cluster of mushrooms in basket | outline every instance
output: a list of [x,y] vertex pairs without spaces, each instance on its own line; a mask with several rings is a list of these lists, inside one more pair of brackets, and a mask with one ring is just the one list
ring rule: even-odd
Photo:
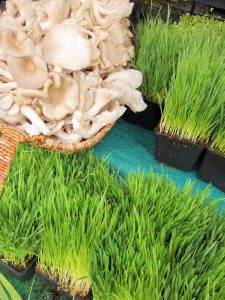
[[38,1],[22,0],[6,1],[6,10],[0,15],[0,123],[10,124],[32,136],[41,134],[58,139],[66,143],[76,143],[90,138],[107,125],[115,121],[124,114],[127,106],[135,112],[143,111],[146,107],[141,94],[137,89],[142,84],[142,75],[138,70],[129,69],[129,63],[134,55],[134,47],[132,43],[132,34],[129,28],[131,22],[127,19],[132,11],[134,5],[127,0],[42,0]]

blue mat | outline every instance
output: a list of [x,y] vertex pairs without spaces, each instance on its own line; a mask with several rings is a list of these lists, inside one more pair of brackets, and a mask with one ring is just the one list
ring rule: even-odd
[[[196,175],[196,171],[189,173],[183,172],[160,164],[155,161],[154,156],[156,138],[154,132],[149,131],[138,126],[135,126],[122,120],[119,120],[112,130],[105,137],[94,149],[96,156],[101,157],[109,155],[109,159],[110,167],[120,171],[121,175],[131,172],[136,172],[140,169],[141,171],[148,172],[152,169],[156,174],[164,174],[172,178],[176,185],[181,188],[190,180],[194,182],[194,191],[204,190],[208,185],[208,184],[197,179]],[[219,206],[220,209],[225,208],[225,194],[213,186],[211,187],[212,193],[210,197],[212,199],[224,199]]]

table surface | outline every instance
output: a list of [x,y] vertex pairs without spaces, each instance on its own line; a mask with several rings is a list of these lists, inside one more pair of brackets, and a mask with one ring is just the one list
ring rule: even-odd
[[[208,184],[198,179],[196,169],[192,172],[188,173],[163,165],[155,161],[154,154],[155,150],[156,138],[155,133],[135,125],[130,124],[122,120],[119,120],[114,127],[94,149],[95,154],[99,157],[109,156],[110,167],[120,171],[122,175],[131,172],[133,173],[139,170],[147,173],[151,170],[158,174],[163,174],[169,178],[171,178],[179,188],[183,188],[190,179],[194,184],[194,191],[203,190],[209,186]],[[225,208],[225,193],[224,193],[215,187],[211,186],[211,193],[210,200],[223,199],[220,204],[219,208]]]

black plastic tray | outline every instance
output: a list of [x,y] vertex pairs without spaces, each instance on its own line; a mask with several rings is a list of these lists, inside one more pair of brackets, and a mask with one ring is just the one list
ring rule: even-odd
[[[60,289],[60,286],[58,286],[57,282],[51,279],[47,276],[45,275],[41,272],[37,270],[37,272],[42,278],[44,283],[49,290],[57,291],[61,294],[67,297],[69,298],[67,299],[72,299],[72,297],[69,293],[64,291],[65,290]],[[76,296],[74,299],[77,300],[92,300],[93,298],[92,293],[89,293],[91,294],[85,297]]]
[[[192,0],[188,1],[182,0],[177,1],[173,0],[157,0],[157,4],[161,4],[161,8],[159,9],[157,14],[157,7],[154,7],[153,12],[150,16],[156,16],[159,13],[162,19],[166,20],[168,13],[168,7],[171,7],[170,14],[170,19],[175,21],[179,21],[180,16],[188,13],[196,15],[206,15],[218,19],[225,20],[225,0]],[[140,3],[135,6],[135,9],[143,12],[143,2],[136,0],[135,3]],[[142,18],[147,15],[142,13]],[[137,12],[132,13],[135,15]],[[148,7],[149,5],[144,4]]]
[[161,117],[161,110],[159,105],[150,101],[145,98],[144,97],[144,101],[147,105],[147,107],[143,112],[135,113],[128,108],[126,112],[123,117],[127,122],[137,125],[141,125],[143,128],[148,129],[153,131],[155,129],[159,122]]
[[[134,8],[131,16],[130,17],[131,22],[134,27],[138,22],[143,20],[147,18],[146,17],[150,16],[154,18],[154,17],[159,16],[164,20],[166,21],[168,18],[168,6],[162,4],[160,8],[160,4],[157,6],[153,4],[152,6],[143,2],[143,1],[134,0],[130,1],[134,3]],[[179,14],[175,13],[172,11],[170,16],[172,20],[177,21],[179,20]]]
[[12,275],[21,281],[25,281],[31,278],[35,273],[35,267],[37,258],[35,257],[34,257],[29,264],[26,269],[20,272],[21,271],[18,271],[8,264],[1,259],[0,260],[0,266],[4,268],[6,270]]
[[223,0],[191,0],[194,2],[200,4],[204,4],[202,5],[218,8],[224,10],[225,10],[225,1]]
[[199,170],[198,174],[198,178],[204,181],[212,183],[213,185],[217,187],[224,192],[225,192],[225,156],[220,155],[219,153],[208,148],[205,155],[202,163]]
[[193,170],[200,158],[205,148],[205,144],[196,144],[189,141],[183,140],[179,140],[178,138],[168,135],[164,133],[160,133],[158,126],[155,132],[156,132],[157,140],[155,153],[155,157],[158,162],[162,163],[180,170],[187,172],[189,172]]

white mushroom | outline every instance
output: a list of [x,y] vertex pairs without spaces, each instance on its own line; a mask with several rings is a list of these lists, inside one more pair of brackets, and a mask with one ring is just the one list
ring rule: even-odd
[[46,88],[46,92],[48,95],[48,97],[44,99],[39,98],[43,108],[43,113],[45,117],[49,120],[61,120],[65,118],[68,114],[72,114],[78,106],[79,102],[79,86],[76,80],[71,79],[66,77],[62,79],[62,83],[59,88],[54,85],[53,81],[49,80]]
[[17,95],[22,97],[31,98],[47,98],[48,96],[49,95],[45,92],[40,90],[24,89],[20,88],[17,91]]
[[50,131],[46,125],[43,121],[38,115],[35,111],[35,110],[28,106],[22,106],[21,109],[21,113],[31,122],[34,127],[42,133],[42,134],[47,135],[51,132]]
[[3,94],[1,95],[0,106],[0,120],[4,122],[14,126],[18,124],[22,123],[26,120],[20,112],[20,110],[19,105],[15,104],[13,100],[14,100],[12,95],[8,94]]
[[20,24],[17,19],[13,18],[12,16],[6,15],[3,14],[0,18],[0,32],[4,30],[11,29],[17,31],[17,30],[21,30],[21,28]]
[[85,117],[89,119],[90,119],[95,116],[110,102],[118,98],[119,97],[119,93],[116,90],[103,88],[101,89],[96,89],[95,102],[93,106],[91,107],[89,111],[85,113]]
[[119,66],[126,66],[131,59],[134,55],[134,47],[131,42],[132,34],[129,30],[125,30],[122,24],[115,23],[108,27],[107,30],[108,35],[106,39],[102,40],[99,44],[99,48],[101,51],[101,57],[102,63],[101,68],[106,69],[110,67],[113,69]]
[[108,84],[107,87],[113,89],[118,92],[119,96],[116,100],[121,104],[124,105],[128,106],[132,111],[136,112],[140,112],[146,109],[147,105],[144,103],[143,98],[141,92],[131,88],[128,84],[122,81],[112,81],[114,82]]
[[26,0],[13,0],[9,1],[6,1],[6,14],[10,15],[12,17],[17,21],[18,21],[21,26],[26,25],[24,26],[28,26],[30,25],[30,21],[35,15],[35,6],[37,5],[38,1]]
[[98,24],[102,26],[109,25],[116,21],[116,22],[120,22],[123,18],[130,16],[131,13],[134,5],[133,3],[129,3],[129,0],[91,0],[94,15]]
[[4,30],[2,33],[2,47],[4,51],[7,55],[17,57],[21,57],[33,55],[34,50],[34,46],[33,41],[29,38],[27,37],[26,33],[22,31],[18,32],[8,29],[9,30]]
[[3,62],[7,60],[7,56],[5,52],[3,50],[1,46],[0,47],[0,61],[4,61]]
[[5,111],[9,110],[13,103],[14,102],[13,97],[11,94],[3,94],[1,95],[0,104],[0,109],[4,111]]
[[82,125],[78,128],[75,129],[75,132],[80,135],[85,139],[88,139],[96,134],[100,130],[107,125],[113,122],[114,122],[123,115],[126,110],[125,106],[121,106],[117,103],[119,102],[114,102],[110,108],[110,110],[105,111],[98,115],[92,119],[89,127],[82,127]]
[[74,79],[78,81],[79,82],[80,96],[79,110],[83,111],[84,110],[88,100],[93,100],[94,103],[94,99],[86,99],[87,94],[90,89],[97,86],[99,83],[100,85],[100,78],[99,74],[95,72],[91,72],[86,74],[82,72],[74,72],[73,75]]
[[48,72],[46,63],[44,62],[42,58],[34,56],[32,57],[19,57],[21,58],[14,57],[10,57],[10,55],[7,59],[7,63],[9,70],[11,73],[14,79],[17,83],[19,87],[29,89],[39,89],[43,87],[44,83],[47,80],[48,76]]
[[9,71],[7,66],[5,64],[5,67],[0,67],[0,75],[3,80],[4,78],[4,81],[13,81],[13,78],[10,72]]
[[1,120],[8,124],[13,125],[11,126],[15,126],[19,124],[22,124],[26,121],[24,117],[21,113],[19,113],[15,115],[11,115],[5,114],[2,116],[0,112],[0,116]]
[[66,133],[62,131],[59,131],[55,133],[55,136],[59,138],[62,141],[69,144],[75,144],[81,141],[82,139],[82,138],[79,134],[73,133]]
[[6,82],[8,83],[0,82],[0,93],[6,93],[11,91],[12,90],[16,89],[18,86],[19,85],[15,82],[14,81],[10,82]]
[[136,88],[138,88],[141,84],[143,79],[142,75],[139,71],[133,70],[122,70],[124,71],[117,72],[108,76],[108,77],[105,81],[105,87],[113,89],[118,92],[119,96],[119,97],[115,99],[122,105],[126,105],[131,108],[134,112],[139,112],[145,110],[147,106],[144,102],[143,99],[141,92],[137,91]]
[[20,110],[20,108],[18,104],[14,103],[7,112],[7,113],[9,116],[13,116],[19,114]]
[[70,7],[70,0],[41,0],[36,7],[37,20],[41,27],[45,31],[50,29],[55,25],[60,23],[69,17]]
[[77,25],[70,20],[68,21],[56,26],[49,31],[44,38],[42,43],[43,51],[43,58],[47,63],[52,65],[61,67],[65,69],[75,71],[80,70],[87,67],[91,64],[91,44],[89,40],[83,37]]
[[133,69],[127,69],[129,70],[124,70],[110,74],[105,80],[106,83],[111,83],[114,81],[122,81],[129,85],[132,89],[136,89],[140,87],[143,81],[143,76],[141,72]]
[[134,54],[134,48],[132,44],[132,34],[129,29],[131,23],[125,18],[130,15],[133,5],[129,0],[42,0],[38,1],[26,0],[12,0],[6,2],[6,11],[0,15],[0,121],[17,127],[31,136],[41,134],[52,137],[66,143],[76,143],[93,136],[106,125],[117,120],[125,111],[127,106],[136,111],[140,111],[146,108],[140,92],[136,90],[141,84],[143,78],[140,72],[133,70],[126,70],[129,62]]
[[63,119],[62,121],[49,123],[47,125],[50,130],[50,135],[54,135],[58,133],[57,132],[61,131],[63,126],[65,125],[65,121]]
[[36,126],[27,122],[26,122],[16,127],[19,129],[26,132],[28,135],[32,136],[36,136],[40,134],[41,132]]

